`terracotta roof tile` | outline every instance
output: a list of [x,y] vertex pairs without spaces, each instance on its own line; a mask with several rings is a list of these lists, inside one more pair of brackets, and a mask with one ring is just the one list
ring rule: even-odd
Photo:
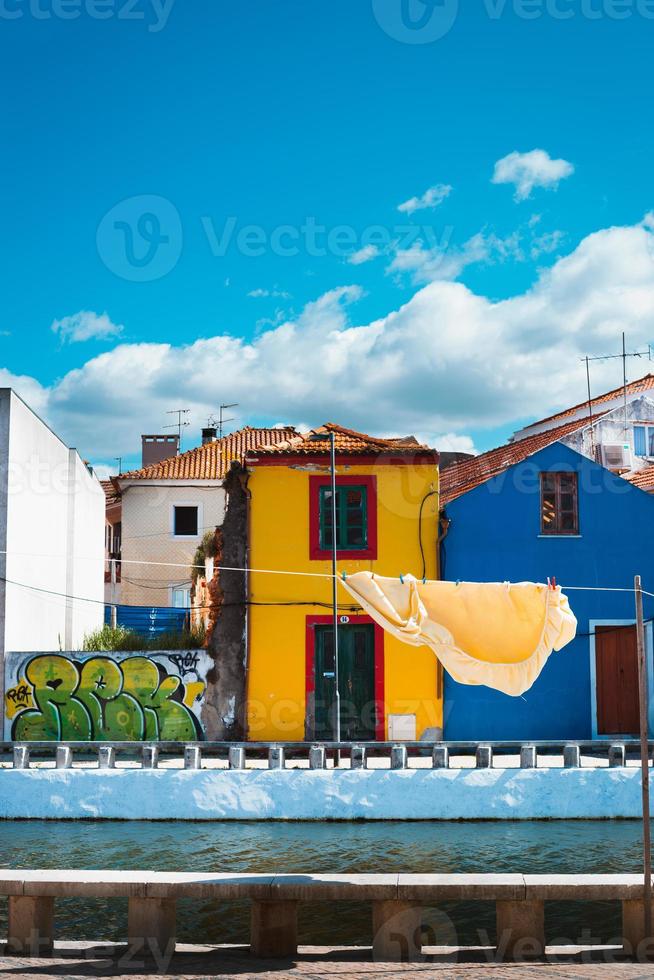
[[[588,400],[526,426],[527,429],[533,426],[565,419],[588,407]],[[648,374],[643,377],[627,384],[627,394],[636,394],[654,389],[654,374]],[[624,388],[621,386],[590,400],[593,409],[622,396]]]
[[244,459],[245,455],[257,446],[270,446],[282,441],[287,441],[295,431],[292,427],[280,428],[256,428],[248,426],[224,437],[144,468],[123,473],[113,481],[154,480],[219,480],[223,479],[232,461]]
[[[442,471],[440,479],[441,503],[446,504],[487,481],[547,446],[558,441],[565,436],[588,425],[588,419],[584,418],[568,422],[562,425],[488,451],[476,457],[453,464]],[[598,413],[597,418],[605,413]]]
[[272,445],[257,447],[249,456],[298,455],[305,456],[324,455],[328,445],[327,441],[313,440],[312,436],[334,432],[336,452],[342,455],[369,455],[373,454],[414,455],[418,453],[433,453],[437,459],[437,451],[417,442],[414,437],[390,438],[375,437],[349,429],[333,423],[327,423],[308,432],[294,434],[285,440]]
[[634,473],[627,475],[625,478],[635,486],[647,492],[654,492],[654,464]]
[[118,498],[116,488],[112,480],[99,480],[105,494],[106,502],[108,504],[114,503]]

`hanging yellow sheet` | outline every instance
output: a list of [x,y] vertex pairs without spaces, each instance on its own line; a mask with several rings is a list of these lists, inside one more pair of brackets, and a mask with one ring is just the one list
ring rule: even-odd
[[360,572],[341,579],[341,583],[379,625],[405,643],[415,646],[425,645],[431,648],[453,679],[463,684],[487,686],[513,696],[519,696],[532,686],[553,650],[559,650],[575,637],[577,622],[561,589],[533,583],[456,583],[436,581],[421,582],[408,575],[401,579],[380,577],[369,572]]

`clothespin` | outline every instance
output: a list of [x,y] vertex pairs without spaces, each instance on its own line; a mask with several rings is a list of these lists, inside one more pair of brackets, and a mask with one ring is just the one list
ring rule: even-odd
[[346,579],[346,573],[344,570],[342,573],[342,579],[345,583]]
[[553,591],[556,590],[557,586],[556,577],[552,577],[551,582],[549,578],[548,579],[548,584]]
[[400,574],[400,581],[403,586],[404,583],[404,578],[402,574]]

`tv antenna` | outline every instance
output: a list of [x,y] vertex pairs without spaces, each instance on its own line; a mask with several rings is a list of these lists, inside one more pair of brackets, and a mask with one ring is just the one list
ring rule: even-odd
[[118,464],[118,475],[119,477],[122,473],[122,458],[120,455],[119,457],[115,457],[115,460]]
[[225,411],[238,406],[239,403],[232,403],[228,404],[221,404],[219,409],[218,428],[218,436],[221,440],[223,436],[224,425],[228,422],[236,420],[236,417],[231,417],[225,418],[224,413]]
[[624,331],[622,334],[622,352],[617,354],[592,356],[580,359],[586,363],[587,389],[589,416],[591,427],[591,441],[592,439],[592,423],[593,419],[591,389],[590,378],[590,362],[598,361],[601,362],[620,358],[623,362],[623,392],[624,414],[624,429],[625,437],[628,429],[627,416],[627,358],[636,357],[640,358],[646,356],[650,362],[652,359],[652,348],[649,343],[646,350],[627,352],[626,347],[626,336]]
[[166,428],[178,428],[178,453],[181,452],[182,442],[182,434],[183,428],[187,427],[191,424],[187,416],[191,413],[189,409],[178,409],[165,412],[170,415],[177,415],[177,421],[163,427]]

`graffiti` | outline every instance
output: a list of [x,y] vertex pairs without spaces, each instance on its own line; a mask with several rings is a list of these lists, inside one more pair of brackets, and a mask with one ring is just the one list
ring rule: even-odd
[[[167,655],[102,654],[77,657],[66,654],[38,654],[22,660],[13,672],[17,680],[5,693],[5,718],[11,721],[10,738],[20,741],[62,740],[81,741],[139,741],[150,740],[173,741],[194,741],[203,738],[199,715],[206,684],[206,672],[212,662],[204,652],[183,652],[178,658],[166,657],[176,665],[180,661],[177,673],[170,673],[162,661]],[[192,672],[197,679],[185,684],[183,677]],[[8,675],[18,654],[8,658]]]
[[194,674],[198,677],[199,656],[196,652],[190,651],[176,654],[168,654],[169,661],[173,663],[182,679],[189,674]]

